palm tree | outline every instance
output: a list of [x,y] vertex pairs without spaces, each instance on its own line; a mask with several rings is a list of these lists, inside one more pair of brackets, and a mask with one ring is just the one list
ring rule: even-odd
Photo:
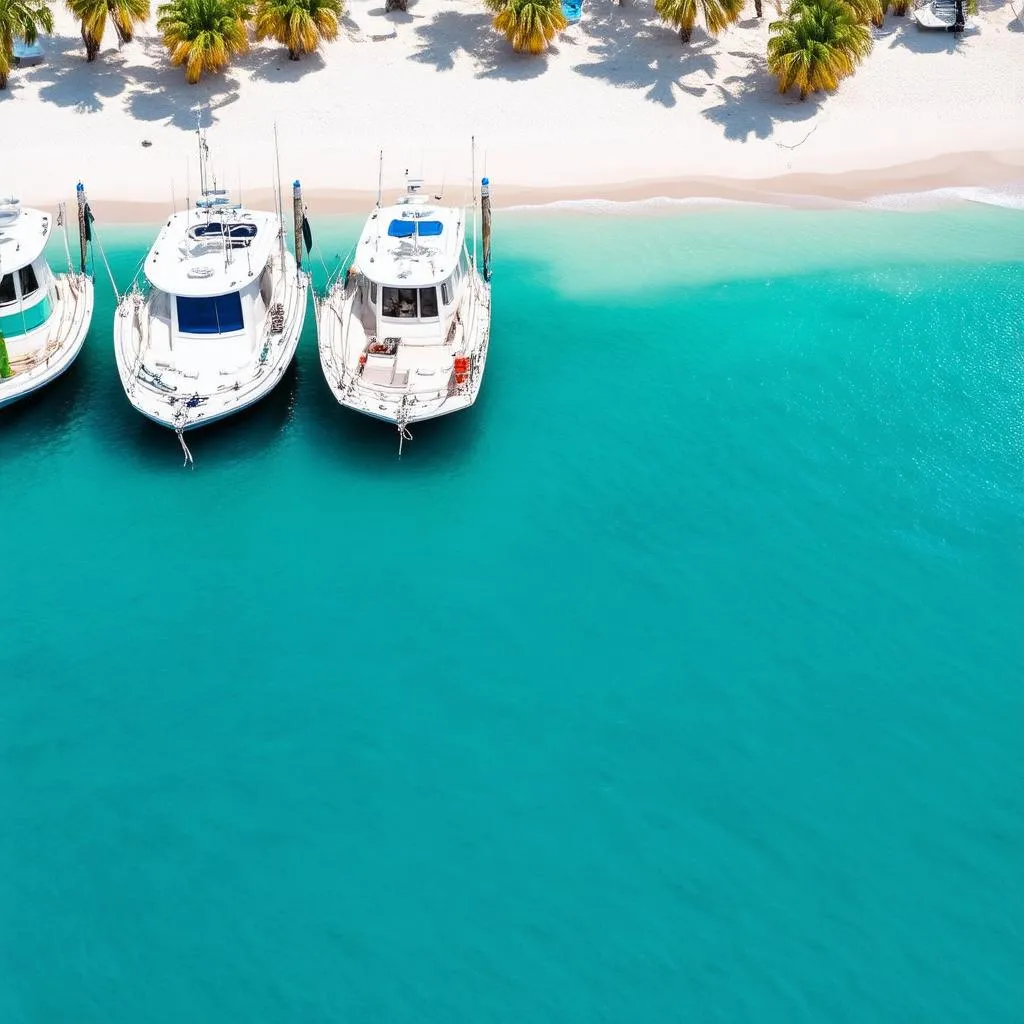
[[289,59],[297,61],[303,54],[316,51],[321,41],[333,41],[339,33],[339,21],[344,11],[343,0],[257,0],[254,25],[257,39],[273,38],[288,48]]
[[53,17],[49,6],[41,0],[0,0],[0,89],[5,89],[13,62],[13,50],[15,40],[23,40],[30,45],[37,40],[39,32],[53,33]]
[[710,35],[716,35],[740,18],[745,0],[654,0],[654,8],[660,19],[679,30],[680,38],[683,44],[688,43],[699,11],[703,11],[706,28]]
[[109,16],[121,45],[132,41],[136,24],[150,19],[150,0],[66,0],[67,9],[81,22],[81,35],[86,48],[87,61],[94,61],[99,52]]
[[853,73],[857,65],[870,51],[872,44],[870,31],[845,0],[794,0],[785,19],[770,24],[771,37],[768,43],[768,69],[779,78],[779,89],[783,94],[795,85],[799,88],[802,101],[810,92],[836,89],[842,78]]
[[385,13],[396,11],[406,12],[408,7],[408,0],[385,0]]
[[493,22],[495,28],[507,37],[516,52],[541,53],[552,41],[558,33],[566,28],[567,24],[560,0],[486,0],[487,6],[496,13]]
[[251,13],[245,0],[172,0],[158,8],[157,27],[170,54],[171,63],[176,66],[184,65],[186,81],[192,84],[198,83],[203,72],[218,72],[227,66],[231,57],[248,51],[246,23]]
[[[884,24],[884,17],[890,5],[888,0],[844,0],[857,19],[865,24],[869,22],[880,29]],[[791,5],[791,12],[796,3]]]

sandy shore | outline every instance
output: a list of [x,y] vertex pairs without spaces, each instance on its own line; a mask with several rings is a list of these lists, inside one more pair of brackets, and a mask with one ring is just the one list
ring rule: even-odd
[[856,201],[879,195],[986,186],[1024,195],[1024,31],[1011,6],[984,0],[975,30],[960,38],[922,32],[908,19],[889,18],[864,66],[833,95],[807,100],[779,96],[764,61],[769,22],[749,15],[715,41],[698,30],[688,48],[655,19],[648,0],[587,2],[583,22],[563,33],[556,48],[540,58],[514,55],[479,5],[462,0],[411,0],[409,13],[385,15],[377,0],[354,0],[338,41],[296,64],[274,43],[255,46],[225,73],[189,87],[170,65],[151,23],[119,53],[112,30],[98,62],[85,64],[76,24],[60,9],[44,65],[15,72],[0,99],[0,131],[5,143],[0,188],[39,206],[70,195],[77,178],[86,182],[97,214],[109,220],[155,220],[197,188],[194,130],[198,114],[208,134],[222,183],[252,203],[267,199],[273,171],[272,125],[278,123],[283,179],[302,178],[309,206],[324,212],[361,211],[376,188],[378,152],[383,148],[385,188],[400,187],[407,167],[433,187],[460,199],[470,180],[470,135],[478,139],[477,173],[490,175],[499,206],[588,198],[614,200],[699,197],[792,204]]

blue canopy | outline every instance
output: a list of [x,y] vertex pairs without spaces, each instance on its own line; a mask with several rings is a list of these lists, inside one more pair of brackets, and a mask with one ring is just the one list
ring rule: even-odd
[[443,230],[443,224],[439,221],[426,220],[422,221],[413,221],[397,219],[393,219],[390,223],[388,230],[388,236],[399,238],[408,238],[417,233],[422,237],[440,236]]

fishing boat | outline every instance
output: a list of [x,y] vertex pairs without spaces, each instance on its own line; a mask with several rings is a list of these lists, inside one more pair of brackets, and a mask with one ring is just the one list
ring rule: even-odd
[[[283,376],[295,354],[306,314],[309,279],[302,267],[302,224],[297,225],[294,256],[286,247],[279,185],[275,212],[254,211],[234,202],[209,171],[209,153],[204,132],[199,133],[200,195],[194,206],[172,214],[160,231],[132,288],[119,301],[114,326],[115,357],[124,391],[134,408],[156,423],[176,431],[188,462],[192,460],[182,433],[212,423],[245,409],[270,393]],[[302,210],[299,182],[294,182],[295,211]]]
[[380,186],[377,204],[368,218],[356,246],[352,264],[339,266],[318,306],[318,340],[322,369],[332,391],[340,405],[397,426],[400,445],[411,438],[407,425],[461,411],[475,404],[482,383],[490,335],[491,213],[489,179],[483,178],[479,197],[483,258],[481,270],[477,260],[477,194],[474,186],[471,210],[442,205],[441,198],[423,194],[421,178],[407,178],[406,190],[392,205],[383,205]]
[[72,365],[82,348],[91,323],[94,305],[94,285],[87,268],[91,215],[82,184],[78,185],[81,262],[78,271],[73,268],[67,234],[67,212],[64,203],[58,206],[57,225],[62,228],[68,272],[53,274],[44,253],[55,225],[53,214],[23,206],[16,198],[0,199],[0,407],[8,405],[50,383]]

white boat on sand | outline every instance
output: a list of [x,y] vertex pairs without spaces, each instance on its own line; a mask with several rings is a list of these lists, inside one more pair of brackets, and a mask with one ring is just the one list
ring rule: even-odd
[[0,338],[0,408],[37,391],[66,371],[79,355],[90,327],[94,305],[94,284],[86,269],[90,217],[83,187],[78,185],[81,236],[81,269],[74,270],[67,242],[67,212],[61,203],[57,222],[63,229],[68,272],[54,275],[44,254],[54,226],[52,214],[23,206],[15,199],[0,200]]
[[[359,238],[351,266],[340,268],[317,307],[318,339],[322,370],[340,405],[397,426],[401,443],[411,437],[407,425],[469,408],[476,400],[483,380],[490,333],[490,185],[485,177],[480,199],[483,228],[483,268],[478,269],[476,257],[476,193],[472,210],[441,205],[440,199],[421,194],[422,181],[409,178],[406,192],[392,205],[382,207],[380,197]],[[472,251],[467,244],[467,222],[471,217]]]
[[[134,407],[153,421],[181,433],[237,413],[269,394],[285,373],[294,356],[305,319],[310,278],[301,267],[301,224],[294,255],[287,250],[280,201],[276,212],[252,211],[230,200],[226,190],[207,186],[207,148],[200,134],[201,195],[194,208],[170,216],[144,260],[145,283],[135,285],[120,299],[114,326],[115,356],[124,391]],[[296,210],[302,208],[296,181]]]

